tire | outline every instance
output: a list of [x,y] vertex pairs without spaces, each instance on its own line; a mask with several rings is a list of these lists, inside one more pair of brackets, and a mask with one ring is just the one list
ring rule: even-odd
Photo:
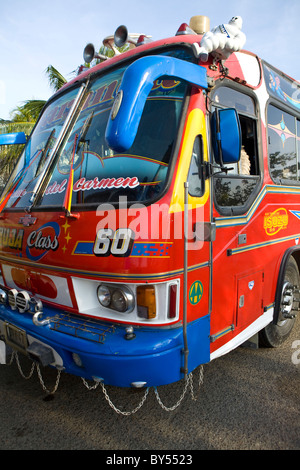
[[[285,318],[284,313],[291,315],[296,315],[299,305],[299,299],[298,301],[299,294],[294,291],[299,290],[299,272],[297,264],[292,256],[290,258],[287,264],[283,283],[279,309],[279,316],[277,324],[271,323],[264,328],[259,334],[259,346],[277,348],[289,337],[295,323],[296,318]],[[285,301],[285,305],[283,305],[283,301]]]

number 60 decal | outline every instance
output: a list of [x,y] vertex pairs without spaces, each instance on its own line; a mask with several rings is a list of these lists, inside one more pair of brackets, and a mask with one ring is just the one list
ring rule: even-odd
[[134,239],[134,233],[131,229],[127,228],[121,228],[115,231],[109,228],[105,229],[103,228],[98,231],[96,237],[93,250],[96,256],[108,256],[111,254],[114,256],[128,256],[131,251]]

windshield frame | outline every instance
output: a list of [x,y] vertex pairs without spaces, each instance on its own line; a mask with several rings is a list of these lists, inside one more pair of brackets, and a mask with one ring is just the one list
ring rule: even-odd
[[[80,89],[83,84],[87,84],[89,79],[87,77],[85,80],[77,81],[70,86],[54,94],[45,104],[26,142],[16,162],[14,169],[10,175],[1,195],[2,200],[7,196],[16,182],[18,176],[21,177],[23,171],[28,169],[30,165],[26,165],[26,153],[28,148],[31,144],[31,139],[49,107],[55,102],[65,95],[77,89],[77,93],[73,100],[76,101],[80,93]],[[52,159],[56,160],[56,154],[60,147],[63,136],[67,131],[72,117],[69,112],[65,120],[62,125],[57,137],[57,141],[54,146],[50,151]],[[24,207],[3,207],[5,211],[13,212],[24,211],[24,209],[30,211],[32,207],[32,205]],[[80,103],[80,98],[73,110],[73,117],[76,112]],[[42,185],[41,181],[36,188],[36,194],[38,194]],[[23,166],[18,169],[18,168],[23,158],[24,161]],[[38,180],[40,175],[36,176]],[[40,172],[43,173],[43,168]]]
[[[91,84],[102,76],[104,77],[117,70],[122,69],[127,67],[140,57],[145,57],[146,55],[163,54],[168,54],[173,55],[172,52],[176,53],[176,51],[183,50],[189,54],[189,61],[193,63],[197,63],[190,44],[178,44],[168,44],[164,46],[160,46],[143,53],[132,56],[114,63],[110,66],[103,67],[98,70],[92,70],[89,75],[85,74],[82,78],[78,75],[78,79],[69,86],[65,86],[51,97],[44,108],[30,135],[30,138],[36,128],[43,114],[48,107],[62,96],[75,88],[79,89],[84,84],[88,84],[84,96],[88,93]],[[169,165],[163,189],[157,196],[150,199],[141,201],[146,206],[154,203],[161,198],[168,192],[172,180],[171,175],[173,174],[177,159],[173,157],[178,154],[182,137],[187,109],[190,97],[192,85],[186,81],[186,90],[182,100],[182,105],[176,133],[174,136],[174,141],[172,151],[170,156]],[[29,209],[32,211],[44,211],[59,212],[64,209],[63,204],[55,206],[51,205],[39,205],[41,192],[43,195],[46,188],[43,183],[38,189],[38,196],[35,200],[35,204]],[[99,202],[94,202],[86,203],[80,203],[72,204],[72,210],[77,212],[86,211],[93,211],[99,206]],[[69,122],[66,131],[66,135],[68,135],[81,110],[82,99],[75,110],[75,115],[74,122]],[[48,170],[51,176],[52,166],[57,164],[61,143],[56,150],[53,161]],[[4,209],[7,211],[22,211],[27,208],[20,207],[8,207]],[[112,201],[108,204],[118,207],[120,201]],[[138,203],[140,201],[128,200],[128,206]],[[23,153],[22,152],[16,166],[18,165]]]

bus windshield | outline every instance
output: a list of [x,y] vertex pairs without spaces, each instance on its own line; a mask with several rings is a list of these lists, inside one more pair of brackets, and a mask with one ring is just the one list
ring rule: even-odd
[[[155,82],[147,100],[134,143],[127,152],[117,153],[110,149],[105,139],[105,131],[110,112],[122,78],[125,67],[95,79],[91,82],[77,114],[77,118],[68,131],[48,172],[47,179],[36,203],[37,207],[62,207],[70,178],[73,172],[72,205],[118,202],[120,196],[126,196],[128,201],[147,201],[159,197],[166,186],[168,171],[178,130],[187,83],[165,76]],[[47,141],[48,136],[52,140],[57,136],[56,121],[51,119],[51,108],[70,107],[70,100],[75,98],[68,93],[64,98],[64,103],[55,102],[42,119],[31,140],[35,147],[31,152],[29,167],[11,199],[10,207],[27,207],[30,189],[45,160],[45,146],[51,147]],[[36,144],[34,139],[40,138],[41,133],[40,128],[44,131],[43,149],[41,144]]]
[[30,139],[25,147],[15,168],[6,186],[4,194],[8,192],[10,188],[15,187],[6,207],[27,207],[31,204],[30,199],[39,177],[47,164],[53,147],[60,133],[75,99],[78,93],[78,88],[74,88],[61,96],[47,106],[37,123],[31,135]]

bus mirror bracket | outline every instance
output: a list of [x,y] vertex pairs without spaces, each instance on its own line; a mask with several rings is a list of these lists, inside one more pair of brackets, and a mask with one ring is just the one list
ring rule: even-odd
[[216,237],[216,224],[212,222],[196,222],[194,225],[195,240],[200,241],[207,241],[211,242],[215,241]]
[[144,108],[146,101],[155,81],[159,78],[163,76],[173,77],[180,80],[184,80],[203,89],[208,89],[206,70],[204,67],[173,57],[156,55],[141,58],[132,63],[125,71],[107,124],[105,136],[108,146],[113,150],[117,152],[123,152],[128,150],[133,144]]

